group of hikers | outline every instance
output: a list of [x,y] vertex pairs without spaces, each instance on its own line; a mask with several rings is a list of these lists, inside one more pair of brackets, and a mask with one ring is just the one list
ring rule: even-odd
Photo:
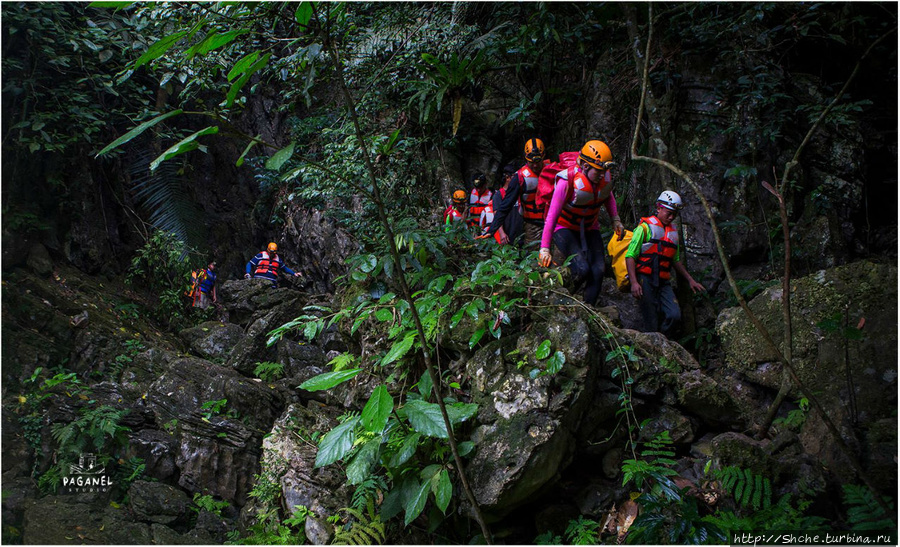
[[[277,288],[279,271],[294,277],[299,277],[300,273],[293,270],[285,265],[278,253],[278,245],[271,241],[267,246],[266,250],[256,254],[245,266],[244,279],[259,278],[268,280]],[[216,270],[216,261],[210,261],[206,268],[192,272],[192,283],[188,293],[192,300],[192,306],[205,309],[212,305],[218,305],[216,286],[217,275]]]
[[[693,292],[706,290],[689,273],[683,263],[678,230],[674,222],[683,206],[681,197],[675,191],[665,190],[657,197],[655,215],[642,218],[633,232],[627,232],[618,214],[611,171],[615,165],[610,148],[601,140],[590,140],[579,151],[560,154],[560,162],[549,162],[542,139],[531,138],[524,145],[524,166],[507,165],[502,172],[502,181],[495,192],[488,187],[488,178],[481,172],[473,174],[471,190],[458,189],[452,193],[452,203],[443,214],[446,229],[465,225],[474,230],[478,239],[494,238],[498,244],[538,245],[538,261],[541,267],[563,264],[568,258],[575,293],[583,290],[585,303],[596,306],[605,272],[604,243],[600,229],[600,208],[606,209],[618,242],[630,239],[623,258],[628,281],[620,285],[638,300],[645,331],[669,334],[682,315],[670,282],[673,270],[684,278]],[[277,252],[279,247],[273,242],[246,264],[244,278],[265,278],[277,287],[279,271],[295,277],[301,275],[285,265]],[[211,260],[207,267],[192,274],[193,306],[205,309],[218,303],[216,291],[216,263]]]
[[501,184],[496,191],[489,190],[485,174],[478,172],[473,175],[471,191],[455,190],[442,220],[446,230],[465,225],[477,234],[476,239],[494,238],[499,244],[538,245],[538,262],[543,267],[562,264],[569,258],[574,292],[583,291],[585,303],[596,305],[605,272],[604,244],[600,229],[600,207],[606,208],[618,242],[631,238],[623,258],[628,280],[622,287],[638,299],[645,331],[669,334],[682,315],[669,280],[673,269],[684,278],[694,293],[706,290],[689,273],[683,263],[677,226],[674,222],[683,206],[681,198],[675,191],[665,190],[657,198],[655,215],[642,218],[633,232],[627,232],[618,214],[611,171],[615,165],[610,148],[601,140],[590,140],[579,151],[562,153],[559,162],[549,162],[542,139],[530,138],[524,146],[524,165],[517,169],[512,163],[503,168]]

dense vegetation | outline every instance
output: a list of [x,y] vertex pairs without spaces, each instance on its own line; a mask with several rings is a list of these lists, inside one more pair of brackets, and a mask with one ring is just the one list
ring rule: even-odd
[[[425,513],[429,530],[448,543],[487,539],[462,515],[468,501],[460,463],[474,445],[453,432],[478,412],[454,377],[434,373],[430,360],[442,358],[442,334],[464,321],[474,323],[467,347],[521,328],[542,311],[538,294],[556,296],[564,274],[538,268],[532,249],[494,248],[459,232],[438,233],[431,227],[449,189],[474,170],[493,170],[519,157],[522,137],[542,134],[555,152],[577,148],[597,130],[623,155],[621,180],[668,180],[642,163],[624,159],[633,130],[643,155],[663,151],[656,115],[636,121],[642,83],[629,29],[641,37],[648,27],[645,6],[614,3],[97,3],[92,4],[6,3],[3,7],[4,256],[11,237],[51,238],[66,233],[96,211],[81,206],[89,182],[65,174],[74,167],[92,174],[104,207],[120,211],[105,227],[110,246],[89,256],[95,263],[118,256],[137,288],[159,303],[153,309],[158,323],[179,328],[202,318],[185,314],[180,299],[186,277],[218,243],[201,220],[225,205],[205,203],[203,162],[233,165],[252,186],[245,217],[260,234],[281,231],[300,210],[321,209],[360,246],[349,260],[334,307],[309,306],[295,320],[270,333],[270,342],[299,333],[310,342],[334,325],[378,341],[365,357],[344,353],[331,362],[333,371],[304,383],[306,391],[328,390],[363,373],[378,379],[360,412],[348,412],[335,429],[307,440],[318,445],[317,467],[343,462],[348,484],[355,488],[352,505],[335,517],[336,541],[354,543],[400,542],[407,527]],[[823,123],[828,134],[869,135],[872,147],[896,152],[896,104],[867,89],[885,75],[896,85],[896,8],[880,4],[743,3],[710,5],[665,3],[655,7],[657,31],[648,95],[658,98],[703,91],[696,108],[718,107],[712,117],[691,113],[665,124],[726,142],[730,155],[721,177],[728,185],[757,188],[773,166],[784,166],[866,54],[870,60]],[[621,384],[621,416],[627,432],[622,476],[633,497],[643,512],[624,527],[635,543],[723,543],[734,529],[811,530],[831,524],[809,510],[815,491],[775,497],[766,478],[745,468],[706,468],[707,491],[690,491],[672,480],[675,452],[667,435],[641,436],[641,424],[631,405],[633,348],[622,347],[606,356]],[[118,456],[126,429],[116,409],[89,404],[76,420],[52,429],[59,459],[37,479],[47,492],[86,445]],[[277,469],[263,467],[251,495],[263,508],[248,533],[231,535],[239,543],[302,543],[307,507],[285,515],[277,498]],[[815,212],[844,212],[844,185],[809,186],[806,173],[778,183],[791,204],[790,223],[800,223]],[[18,410],[26,427],[37,420],[51,392],[92,393],[62,365],[57,371],[36,370],[26,383],[33,394]],[[776,273],[784,249],[780,225],[741,214],[727,219],[722,229],[762,234],[741,259],[761,258]],[[868,489],[844,485],[844,522],[849,528],[895,527]],[[897,240],[877,240],[897,219],[880,216],[888,190],[867,190],[874,220],[842,253],[862,257],[882,252]],[[593,544],[626,535],[607,524],[579,517],[561,536],[546,531],[535,542]],[[532,377],[558,374],[566,358],[546,341],[536,354],[520,357]],[[701,359],[716,352],[711,322],[700,317],[683,343]],[[654,191],[623,184],[620,205],[634,222]],[[598,87],[608,88],[622,110],[612,113],[592,101]],[[120,462],[123,487],[140,476],[142,461]],[[261,362],[255,374],[265,381],[281,374],[278,363]],[[807,407],[802,406],[776,428],[800,429]],[[868,173],[889,172],[897,157],[872,159]],[[221,502],[197,494],[195,506],[221,512]],[[797,269],[813,269],[819,257],[800,254]],[[749,297],[765,285],[753,278],[740,286]],[[730,502],[712,511],[705,495],[724,496]],[[227,401],[209,401],[209,418],[224,411]],[[673,160],[703,156],[702,151],[686,150],[671,154]],[[723,289],[709,309],[733,305]],[[281,130],[258,123],[261,112]],[[835,164],[857,161],[838,152]]]

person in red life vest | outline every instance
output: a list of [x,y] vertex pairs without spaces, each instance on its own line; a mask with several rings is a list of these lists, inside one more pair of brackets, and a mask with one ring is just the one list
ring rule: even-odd
[[[501,199],[494,202],[494,220],[482,237],[489,237],[506,225],[508,216],[516,209],[524,223],[524,244],[540,241],[544,222],[544,209],[536,203],[536,197],[540,173],[547,162],[545,148],[541,139],[533,138],[527,141],[524,149],[526,165],[522,167],[510,178],[507,189]],[[511,235],[507,225],[507,236]]]
[[[569,255],[573,257],[570,266],[574,284],[573,292],[579,291],[583,285],[585,302],[594,306],[599,295],[605,268],[605,246],[600,232],[599,215],[601,205],[605,206],[610,217],[617,236],[621,237],[624,233],[624,228],[618,215],[610,170],[614,165],[609,147],[603,141],[591,140],[583,146],[574,167],[559,171],[556,176],[552,198],[546,216],[539,253],[539,265],[548,267],[553,259],[561,265]],[[550,251],[551,241],[554,247],[553,256]]]
[[472,183],[473,187],[469,195],[469,210],[467,222],[470,227],[474,227],[478,226],[482,212],[485,207],[491,200],[493,193],[488,187],[486,176],[480,172],[476,172],[472,178]]
[[247,263],[245,277],[246,279],[255,278],[264,278],[272,281],[273,286],[277,287],[278,275],[279,271],[283,271],[287,274],[298,278],[301,274],[292,270],[283,263],[277,252],[277,244],[271,241],[267,247],[266,251],[262,251],[256,255]]
[[215,261],[211,261],[206,269],[201,271],[199,278],[199,299],[195,299],[194,306],[202,309],[206,309],[211,305],[217,304],[216,280],[217,278]]
[[466,217],[466,192],[460,189],[455,191],[452,196],[452,204],[445,210],[443,220],[445,231],[449,231],[455,226],[464,221]]
[[[633,233],[632,240],[626,253],[626,266],[631,284],[631,294],[639,300],[645,332],[661,332],[668,335],[682,316],[670,281],[672,268],[688,282],[693,293],[705,291],[704,287],[693,279],[681,260],[681,250],[677,225],[672,223],[683,206],[680,196],[676,192],[665,190],[659,197],[656,203],[656,216],[643,218]],[[661,314],[662,322],[658,321]]]
[[[519,206],[516,201],[507,201],[507,199],[514,190],[511,189],[517,173],[516,167],[510,164],[504,167],[502,175],[502,186],[494,194],[490,203],[483,213],[481,226],[483,233],[475,239],[481,239],[493,236],[500,245],[512,243],[517,245],[521,244],[521,238],[523,231],[523,221]],[[497,215],[497,211],[505,203],[513,203],[499,227],[492,232]]]

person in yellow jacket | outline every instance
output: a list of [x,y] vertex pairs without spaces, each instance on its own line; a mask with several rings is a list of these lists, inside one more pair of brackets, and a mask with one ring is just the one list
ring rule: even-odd
[[670,281],[672,268],[685,279],[694,293],[705,291],[704,287],[693,279],[682,262],[678,230],[674,221],[683,206],[680,195],[667,189],[661,193],[656,203],[656,215],[644,218],[634,231],[625,259],[631,286],[631,294],[639,300],[645,332],[661,332],[667,336],[682,316]]

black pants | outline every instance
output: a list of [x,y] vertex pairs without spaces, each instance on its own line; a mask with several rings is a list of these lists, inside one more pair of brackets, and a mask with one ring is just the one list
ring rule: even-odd
[[[644,332],[660,332],[668,336],[677,322],[681,320],[681,313],[670,280],[659,280],[655,283],[651,275],[637,274],[638,281],[642,288],[643,293],[639,303],[644,325]],[[659,321],[661,315],[663,321]]]
[[598,299],[605,270],[604,243],[599,230],[585,230],[583,240],[579,231],[568,229],[562,229],[554,232],[552,240],[556,254],[555,258],[558,263],[570,256],[574,256],[569,266],[574,284],[573,293],[577,293],[583,286],[584,289],[584,301],[589,304],[594,305]]

